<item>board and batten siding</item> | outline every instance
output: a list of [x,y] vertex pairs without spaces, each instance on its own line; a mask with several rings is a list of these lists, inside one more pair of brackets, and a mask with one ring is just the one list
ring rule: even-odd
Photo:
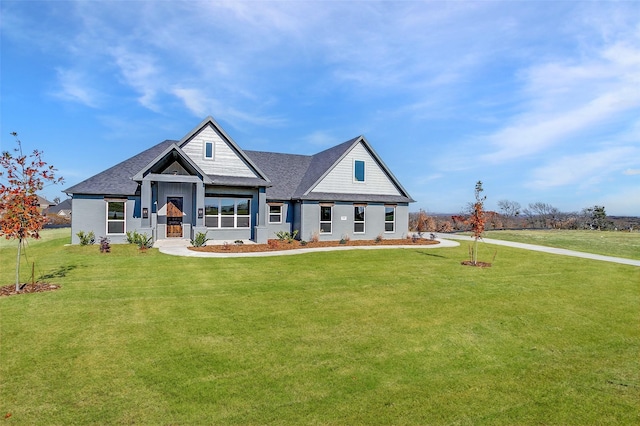
[[[316,186],[311,192],[375,194],[392,195],[402,195],[398,189],[364,146],[360,143],[353,148]],[[354,182],[354,160],[360,160],[365,162],[365,182]]]
[[[182,150],[201,168],[203,172],[209,175],[218,175],[240,177],[258,177],[247,164],[246,164],[220,135],[209,125],[205,127],[182,147]],[[213,159],[204,159],[204,142],[213,142],[214,146]]]

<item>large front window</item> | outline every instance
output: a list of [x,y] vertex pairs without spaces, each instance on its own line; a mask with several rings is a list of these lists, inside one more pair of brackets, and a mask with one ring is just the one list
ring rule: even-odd
[[124,201],[107,201],[106,205],[107,213],[107,234],[125,234],[126,202]]
[[394,232],[395,230],[395,206],[385,206],[385,232]]
[[250,228],[250,204],[251,200],[247,198],[205,197],[205,226],[209,228]]
[[332,206],[320,206],[320,233],[332,233]]
[[365,233],[365,206],[354,206],[354,233]]

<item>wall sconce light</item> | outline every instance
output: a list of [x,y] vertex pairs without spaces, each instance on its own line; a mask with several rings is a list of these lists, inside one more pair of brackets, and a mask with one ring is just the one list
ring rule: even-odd
[[202,208],[198,208],[198,218],[201,219],[203,218],[204,214],[204,209]]
[[148,219],[149,215],[149,211],[148,208],[144,207],[146,208],[142,208],[142,218],[144,219]]

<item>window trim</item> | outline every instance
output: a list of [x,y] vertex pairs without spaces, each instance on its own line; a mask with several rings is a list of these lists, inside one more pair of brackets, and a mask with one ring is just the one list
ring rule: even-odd
[[[324,234],[331,235],[333,229],[332,225],[333,219],[333,204],[320,204],[319,219],[319,232],[320,234]],[[329,208],[330,214],[330,220],[322,220],[322,209],[324,208]],[[329,231],[323,231],[322,229],[322,225],[324,224],[329,224]]]
[[[395,233],[396,225],[395,223],[397,206],[395,205],[385,205],[384,218],[384,232],[387,233]],[[393,220],[391,221],[387,221],[387,210],[388,208],[392,209],[393,213]],[[393,229],[389,231],[387,229],[387,224],[392,224]]]
[[[366,162],[367,161],[363,160],[354,159],[353,164],[353,174],[352,178],[354,183],[365,183],[366,181]],[[358,170],[357,163],[361,163],[362,165],[362,180],[358,179]]]
[[[125,235],[126,233],[127,206],[127,199],[105,199],[105,208],[106,224],[105,222],[106,227],[105,232],[106,230],[106,235]],[[109,219],[109,203],[123,203],[123,219]],[[114,233],[109,232],[109,223],[122,223],[123,230],[122,232]]]
[[[353,230],[354,234],[362,234],[366,233],[366,205],[360,204],[354,204],[354,226]],[[356,221],[356,209],[359,209],[357,208],[361,208],[363,209],[362,213],[363,219],[360,221]],[[362,231],[356,231],[356,224],[362,224]]]
[[[267,214],[268,216],[268,223],[271,224],[282,224],[283,222],[283,204],[281,203],[270,203],[269,202],[268,207],[269,210]],[[279,208],[279,212],[274,214],[271,210],[272,207],[277,207]],[[272,221],[272,215],[275,216],[277,215],[279,217],[278,221]]]
[[[203,145],[203,158],[209,160],[213,160],[215,156],[215,143],[212,141],[205,141]],[[211,147],[211,156],[207,156],[207,146],[210,145]]]

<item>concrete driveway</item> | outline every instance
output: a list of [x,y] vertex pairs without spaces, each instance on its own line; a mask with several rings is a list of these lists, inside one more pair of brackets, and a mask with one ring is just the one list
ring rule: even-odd
[[[640,266],[640,260],[631,259],[601,255],[565,249],[548,247],[530,244],[513,242],[484,238],[479,241],[489,244],[499,245],[523,249],[548,253],[552,254],[570,256],[602,261],[617,263],[635,266]],[[469,242],[474,241],[473,237],[455,234],[435,233],[436,237],[439,239],[443,239],[467,241]]]

